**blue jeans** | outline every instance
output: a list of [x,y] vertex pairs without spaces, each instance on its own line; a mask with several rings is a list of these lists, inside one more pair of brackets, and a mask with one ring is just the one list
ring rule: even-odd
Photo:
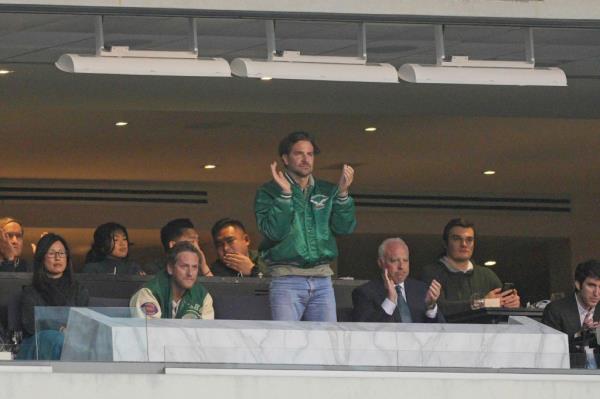
[[283,321],[322,321],[337,322],[335,297],[330,277],[283,276],[284,277],[274,277],[271,282],[269,296],[271,308],[272,319]]

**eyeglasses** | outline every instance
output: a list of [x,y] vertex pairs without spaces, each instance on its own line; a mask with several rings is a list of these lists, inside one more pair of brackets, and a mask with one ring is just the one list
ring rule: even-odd
[[57,258],[62,258],[66,257],[66,253],[64,252],[58,252],[50,251],[46,253],[46,256],[50,258],[59,257]]

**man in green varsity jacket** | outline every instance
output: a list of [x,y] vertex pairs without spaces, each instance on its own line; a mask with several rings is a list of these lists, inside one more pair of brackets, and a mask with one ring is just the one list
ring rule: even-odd
[[130,307],[134,308],[136,316],[157,319],[214,319],[213,301],[210,295],[202,285],[196,284],[201,256],[198,249],[191,243],[183,241],[174,245],[167,253],[167,269],[161,271],[131,298]]
[[338,255],[335,235],[352,233],[356,225],[354,202],[347,192],[353,180],[354,170],[348,165],[344,165],[339,182],[335,184],[315,179],[312,175],[315,155],[320,152],[311,134],[304,132],[294,132],[283,139],[279,146],[279,154],[285,167],[284,171],[278,171],[276,161],[271,164],[273,180],[260,187],[256,195],[255,208],[258,228],[265,238],[259,248],[272,278],[270,289],[270,299],[272,319],[280,320],[336,321],[336,308],[331,279],[333,273],[330,264]]

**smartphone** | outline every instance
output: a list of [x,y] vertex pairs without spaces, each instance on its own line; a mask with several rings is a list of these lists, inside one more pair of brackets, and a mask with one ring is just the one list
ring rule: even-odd
[[515,287],[514,283],[510,282],[506,282],[504,283],[503,283],[501,292],[503,293],[507,291],[513,290]]

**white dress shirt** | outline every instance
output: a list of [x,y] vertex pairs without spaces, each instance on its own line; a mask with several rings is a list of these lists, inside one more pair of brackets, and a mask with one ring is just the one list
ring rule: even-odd
[[[394,312],[397,306],[397,303],[395,303],[386,297],[381,305],[381,306],[385,313],[391,316]],[[431,309],[427,309],[425,313],[426,317],[432,319],[436,318],[438,309],[437,304]],[[406,296],[404,285],[404,281],[396,285],[400,287],[400,291],[405,301],[408,303]]]

